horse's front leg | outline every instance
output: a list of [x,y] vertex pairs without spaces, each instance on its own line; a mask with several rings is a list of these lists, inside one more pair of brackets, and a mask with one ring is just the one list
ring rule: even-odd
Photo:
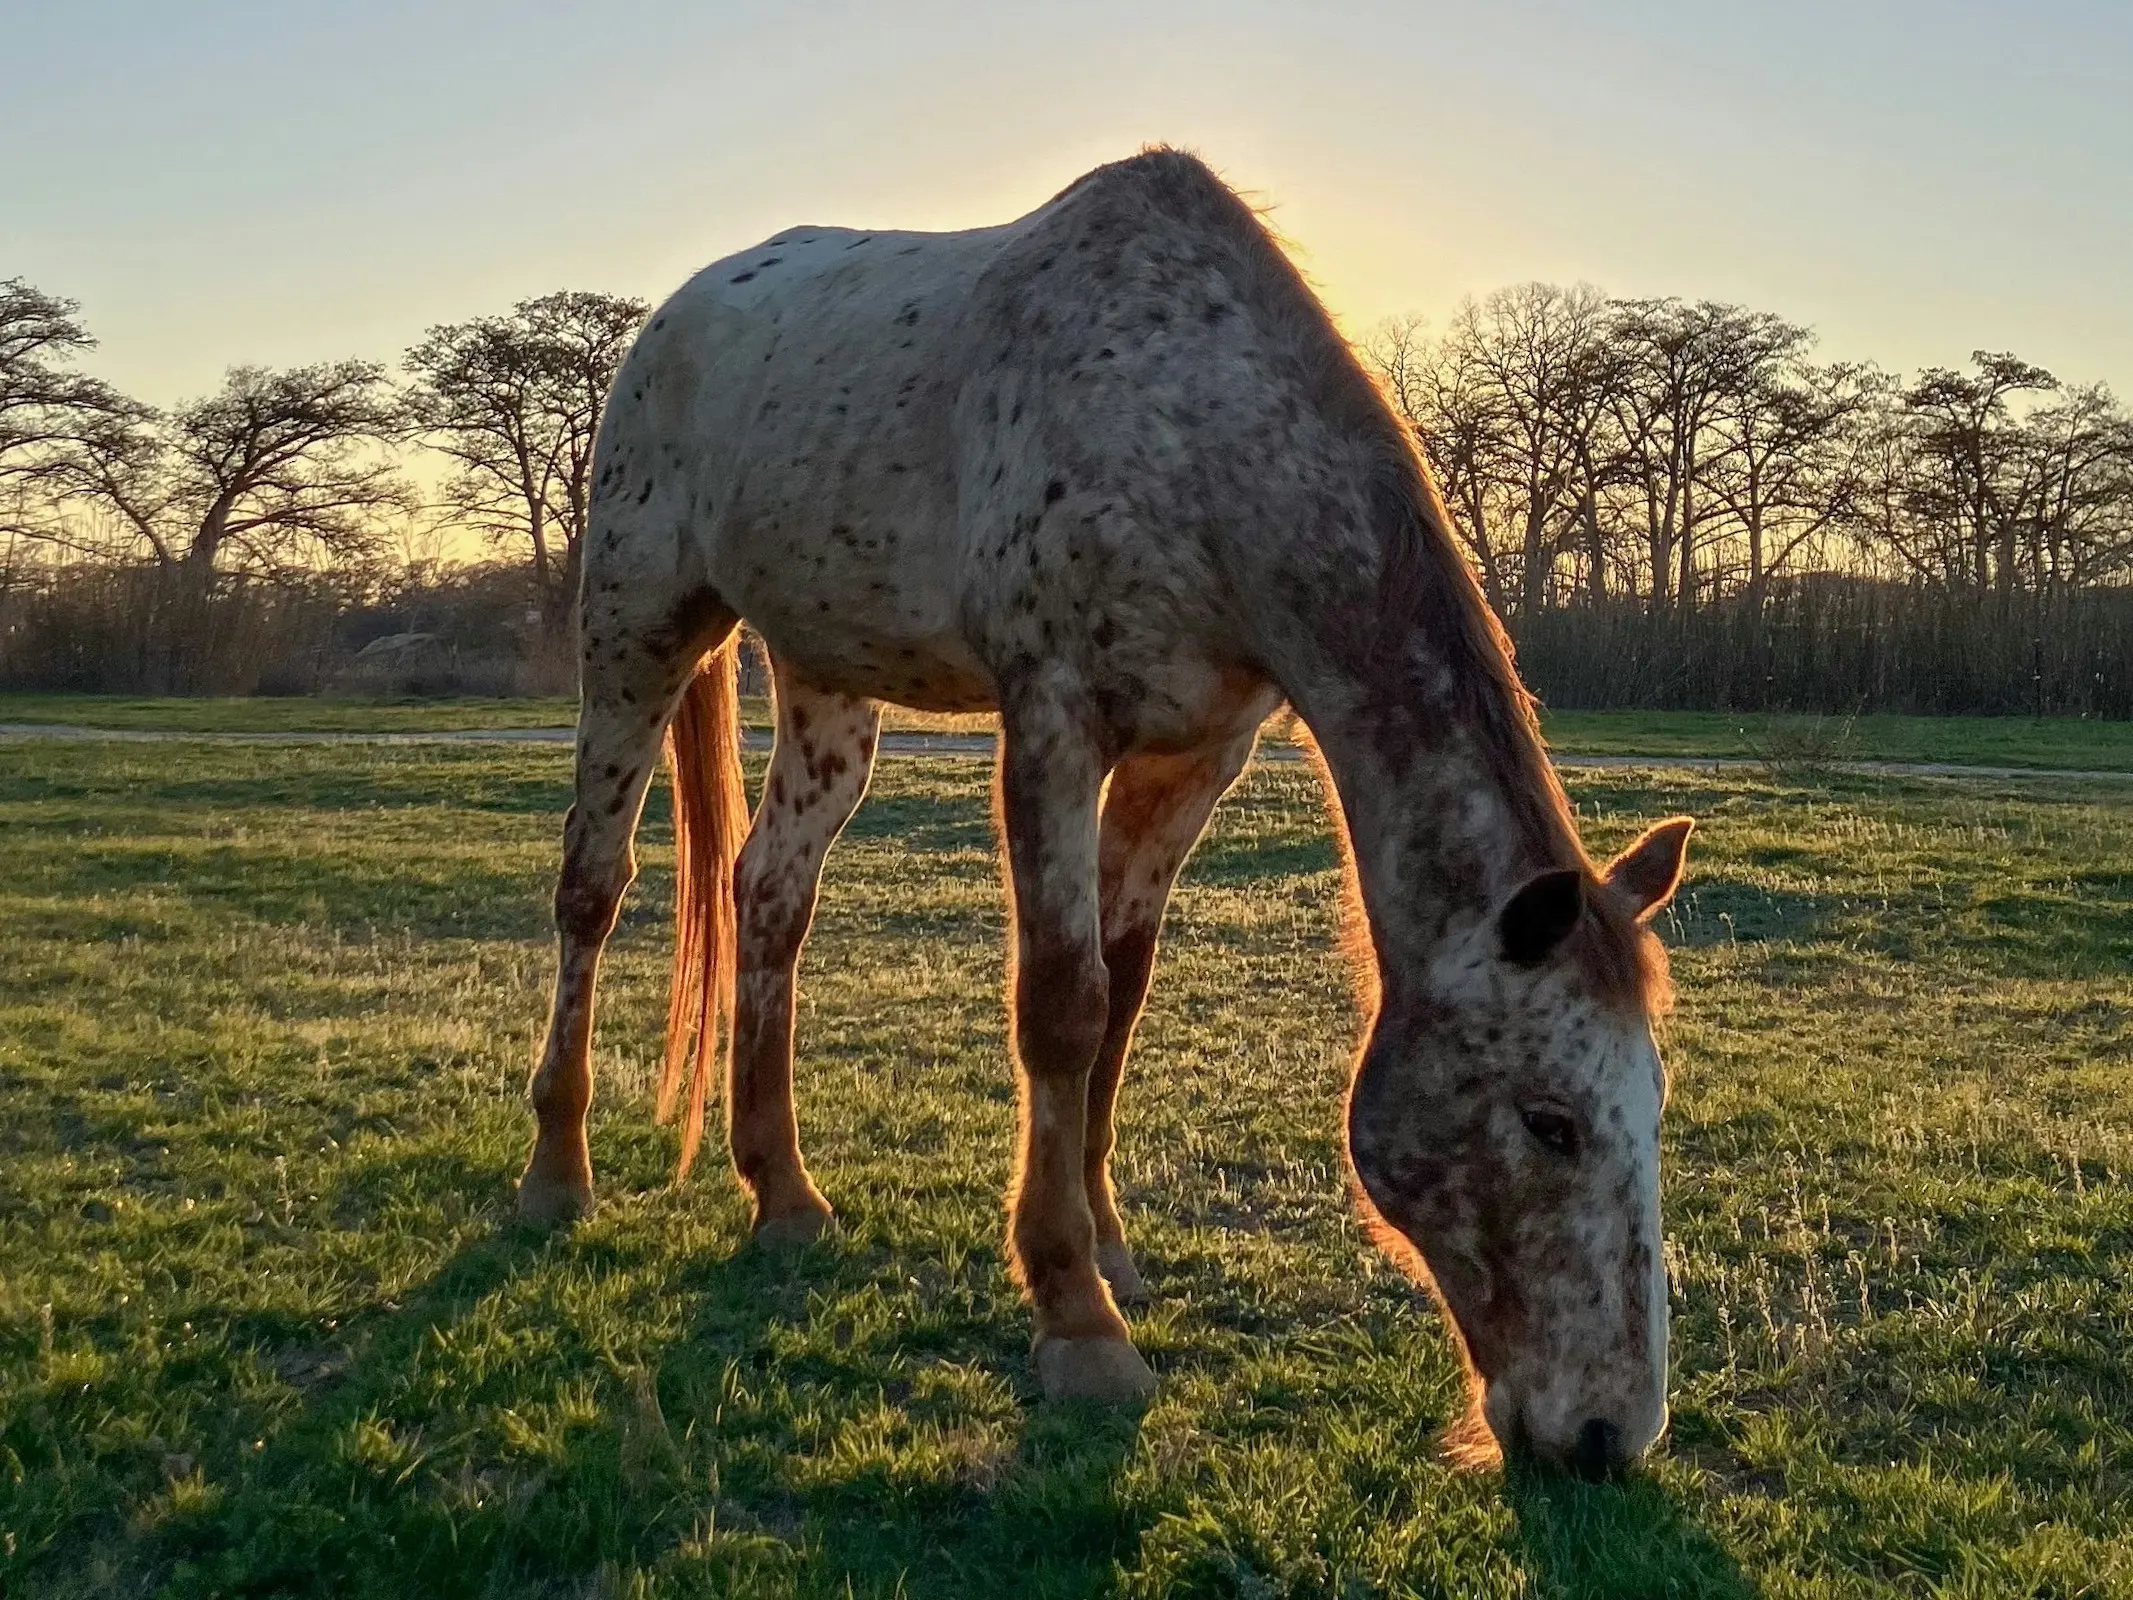
[[1101,927],[1108,982],[1107,1025],[1090,1076],[1084,1156],[1084,1182],[1095,1225],[1097,1263],[1119,1304],[1139,1304],[1149,1295],[1128,1246],[1108,1168],[1114,1144],[1116,1100],[1136,1024],[1148,992],[1162,919],[1177,873],[1203,831],[1213,809],[1248,760],[1256,738],[1256,726],[1219,745],[1186,754],[1136,756],[1122,762],[1112,774],[1103,809],[1100,838]]
[[1055,704],[1004,707],[1000,787],[1015,924],[1012,1031],[1021,1079],[1021,1149],[1011,1206],[1010,1245],[1017,1272],[1033,1303],[1035,1366],[1046,1397],[1128,1402],[1147,1399],[1154,1383],[1097,1269],[1095,1228],[1083,1175],[1090,1073],[1108,1027],[1108,982],[1103,959],[1098,890],[1098,807],[1105,768],[1092,740]]

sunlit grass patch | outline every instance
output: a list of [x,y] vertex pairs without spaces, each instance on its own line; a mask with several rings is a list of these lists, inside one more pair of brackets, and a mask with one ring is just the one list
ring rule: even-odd
[[801,1123],[840,1229],[790,1260],[746,1248],[740,1199],[715,1161],[680,1191],[646,1102],[663,999],[669,833],[657,796],[603,990],[594,1145],[603,1209],[567,1237],[521,1233],[508,1205],[528,1131],[521,1096],[550,975],[546,907],[568,772],[564,750],[174,745],[0,751],[0,1586],[21,1594],[1078,1595],[2133,1593],[2133,797],[2095,788],[1599,774],[1571,785],[1596,853],[1677,809],[1701,817],[1690,883],[1663,926],[1676,960],[1667,1216],[1676,1315],[1674,1432],[1649,1474],[1624,1487],[1452,1474],[1433,1448],[1463,1389],[1435,1311],[1369,1249],[1348,1208],[1337,1115],[1355,1020],[1332,934],[1337,864],[1306,769],[1266,764],[1225,805],[1176,902],[1127,1094],[1117,1176],[1156,1301],[1138,1328],[1164,1387],[1140,1421],[1038,1404],[999,1211],[1015,1105],[999,1009],[1002,909],[982,763],[888,760],[832,869],[801,985]]

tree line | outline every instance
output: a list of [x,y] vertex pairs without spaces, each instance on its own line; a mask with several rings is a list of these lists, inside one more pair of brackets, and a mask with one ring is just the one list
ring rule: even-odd
[[[2133,419],[2104,385],[2070,383],[2009,353],[1977,351],[1966,365],[1899,376],[1865,363],[1819,359],[1812,330],[1771,313],[1713,301],[1614,298],[1590,287],[1528,283],[1463,303],[1439,332],[1412,315],[1380,323],[1361,349],[1430,461],[1472,562],[1543,694],[1564,703],[2133,712]],[[74,303],[17,280],[0,281],[0,528],[7,536],[6,584],[127,568],[199,609],[233,585],[406,577],[442,530],[476,534],[523,591],[553,645],[565,645],[588,509],[592,447],[607,389],[649,307],[628,297],[567,290],[430,330],[393,367],[359,358],[290,368],[233,367],[213,394],[163,409],[144,404],[81,370],[94,341]]]
[[[281,369],[235,366],[214,394],[159,410],[79,371],[79,359],[95,346],[76,305],[16,279],[0,282],[0,532],[79,561],[145,563],[205,594],[223,577],[288,578],[407,556],[410,526],[470,530],[524,566],[543,614],[554,627],[565,626],[587,517],[592,446],[608,387],[649,306],[632,298],[571,290],[522,301],[508,313],[433,327],[403,356],[397,377],[380,362],[351,359]],[[446,466],[433,498],[425,504],[405,470],[411,450],[432,451]]]
[[2133,572],[2133,421],[2103,385],[2071,385],[2011,354],[1977,351],[1965,368],[1930,368],[1907,381],[1866,364],[1816,360],[1811,330],[1769,313],[1711,301],[1609,298],[1593,288],[1521,284],[1463,304],[1437,338],[1415,317],[1386,322],[1366,341],[1366,353],[1424,447],[1493,603],[1513,621],[1582,602],[1630,601],[1652,616],[1693,612],[1737,596],[1753,612],[1787,574],[1834,571],[1961,592],[2035,593],[2122,582]]

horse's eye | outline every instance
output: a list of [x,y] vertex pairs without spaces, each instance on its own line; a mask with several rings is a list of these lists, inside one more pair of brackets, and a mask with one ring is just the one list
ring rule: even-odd
[[1578,1140],[1576,1124],[1569,1115],[1554,1110],[1535,1108],[1522,1111],[1522,1119],[1527,1130],[1537,1141],[1558,1155],[1571,1158],[1576,1155]]

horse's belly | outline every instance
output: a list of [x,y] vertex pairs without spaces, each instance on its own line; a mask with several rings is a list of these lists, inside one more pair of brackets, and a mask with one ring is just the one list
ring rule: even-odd
[[993,709],[996,702],[992,679],[961,638],[951,633],[920,635],[856,627],[837,629],[820,627],[774,604],[766,614],[749,614],[748,619],[764,639],[782,669],[791,670],[819,688],[926,711],[969,712]]

